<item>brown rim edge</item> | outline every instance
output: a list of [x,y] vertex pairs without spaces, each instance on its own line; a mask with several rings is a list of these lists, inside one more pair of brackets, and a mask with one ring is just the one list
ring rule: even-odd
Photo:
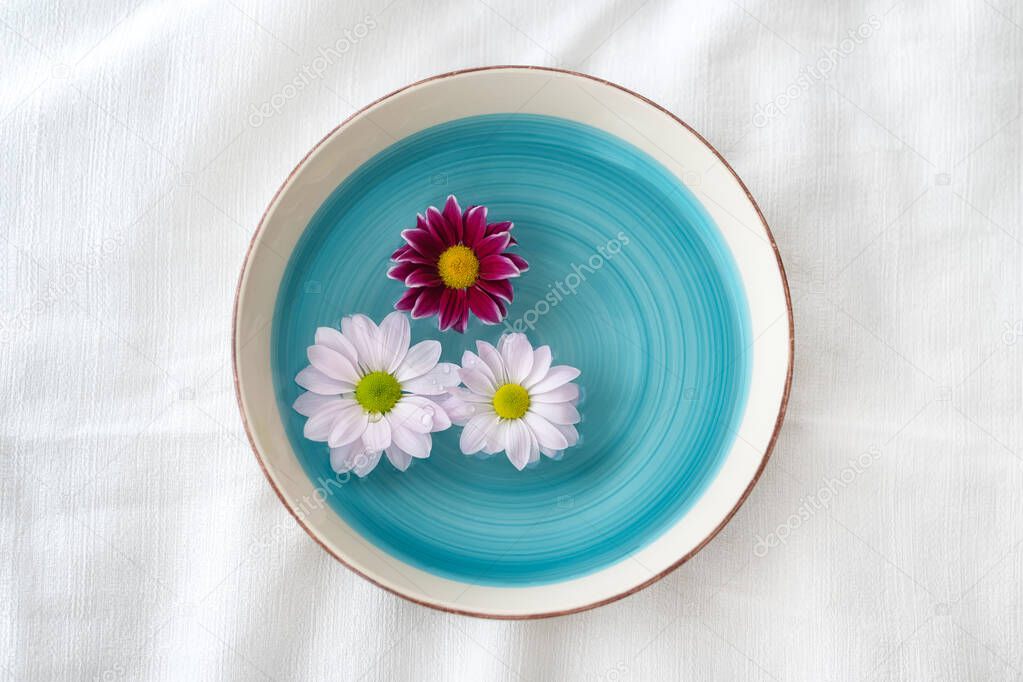
[[[232,313],[231,357],[235,394],[246,435],[261,469],[275,493],[302,529],[330,555],[347,568],[374,585],[407,601],[441,611],[461,615],[498,620],[525,620],[558,617],[589,610],[623,599],[655,583],[678,568],[706,546],[731,520],[749,496],[762,474],[775,446],[786,414],[792,381],[794,360],[794,327],[792,303],[786,273],[776,242],[759,206],[743,181],[717,149],[698,132],[671,112],[650,99],[618,84],[580,72],[556,68],[526,65],[499,65],[455,70],[419,80],[380,97],[352,114],[318,141],[302,158],[277,190],[264,211],[245,255],[238,281]],[[298,515],[275,483],[254,441],[241,396],[238,374],[237,339],[237,318],[242,284],[255,244],[262,232],[267,215],[284,189],[310,156],[349,121],[383,101],[409,89],[428,82],[474,72],[516,69],[543,71],[577,76],[613,87],[640,100],[664,113],[699,139],[716,156],[735,179],[756,211],[774,252],[785,295],[788,320],[789,352],[785,386],[774,429],[759,466],[752,479],[734,506],[717,527],[699,544],[662,572],[641,583],[613,596],[571,609],[531,614],[502,615],[450,608],[411,597],[385,585],[354,567],[328,547]]]

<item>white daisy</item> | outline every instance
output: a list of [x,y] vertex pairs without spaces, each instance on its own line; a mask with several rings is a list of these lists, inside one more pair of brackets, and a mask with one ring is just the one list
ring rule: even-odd
[[383,452],[397,469],[405,471],[413,458],[428,458],[432,447],[431,433],[449,428],[452,422],[444,409],[428,396],[440,396],[459,383],[457,365],[439,362],[441,344],[434,340],[423,341],[410,348],[410,324],[402,312],[393,312],[385,317],[379,327],[365,315],[352,315],[341,320],[341,331],[327,327],[317,328],[314,345],[306,351],[311,364],[296,375],[296,383],[308,390],[294,402],[294,409],[307,418],[303,434],[309,439],[329,443],[331,468],[341,474],[352,470],[361,478],[375,468]]
[[534,350],[524,334],[515,333],[502,335],[497,347],[482,341],[477,342],[478,355],[465,351],[459,375],[465,388],[449,388],[450,397],[444,404],[454,422],[464,426],[460,439],[461,450],[467,455],[482,451],[490,454],[505,451],[512,464],[519,470],[539,459],[540,452],[550,458],[578,442],[578,432],[573,425],[581,421],[577,408],[579,389],[572,381],[581,373],[578,369],[564,365],[551,367],[552,356],[549,346],[542,346]]

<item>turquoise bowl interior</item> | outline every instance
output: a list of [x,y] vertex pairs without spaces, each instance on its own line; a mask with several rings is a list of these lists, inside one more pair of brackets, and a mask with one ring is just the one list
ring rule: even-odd
[[[385,552],[428,573],[466,583],[506,587],[540,585],[583,576],[627,559],[679,520],[702,494],[730,449],[749,391],[750,314],[739,273],[715,223],[690,191],[653,157],[615,136],[580,123],[536,114],[497,114],[457,119],[401,139],[363,164],[336,189],[314,215],[292,253],[279,289],[270,337],[273,384],[288,439],[313,484],[337,481],[327,503],[362,537]],[[462,203],[487,205],[491,221],[511,220],[519,243],[515,249],[532,267],[514,282],[515,298],[504,325],[486,326],[473,318],[466,333],[438,332],[435,318],[412,321],[413,340],[439,339],[444,361],[455,362],[480,339],[495,343],[505,331],[524,331],[534,345],[550,345],[556,362],[581,368],[581,441],[555,461],[545,458],[520,473],[503,457],[467,457],[458,450],[459,427],[435,435],[432,455],[400,473],[385,460],[366,478],[339,476],[330,469],[327,446],[302,437],[304,418],[290,407],[302,390],[294,383],[318,326],[337,326],[342,316],[363,312],[379,322],[403,292],[403,284],[385,278],[391,252],[401,244],[400,234],[429,206],[441,206],[450,193]]]

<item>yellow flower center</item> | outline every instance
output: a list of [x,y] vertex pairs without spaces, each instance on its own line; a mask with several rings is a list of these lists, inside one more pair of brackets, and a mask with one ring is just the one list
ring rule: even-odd
[[437,266],[440,277],[448,288],[455,289],[463,289],[471,286],[478,280],[479,261],[473,250],[466,246],[460,244],[449,247],[440,255]]
[[498,388],[493,397],[493,406],[498,416],[505,419],[519,419],[526,413],[530,405],[530,399],[527,390],[518,384],[508,383]]
[[385,414],[391,410],[401,397],[401,387],[399,383],[391,374],[381,371],[376,371],[366,375],[356,384],[355,396],[356,400],[367,412]]

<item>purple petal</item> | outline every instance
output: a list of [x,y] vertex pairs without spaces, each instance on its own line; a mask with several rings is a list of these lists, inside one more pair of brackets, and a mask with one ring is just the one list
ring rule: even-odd
[[393,266],[388,270],[387,275],[388,278],[403,282],[411,273],[422,267],[420,264],[409,262],[401,262],[398,264]]
[[528,270],[529,266],[526,260],[516,254],[512,253],[505,254],[518,269],[520,272],[524,272]]
[[445,288],[442,292],[440,300],[439,321],[439,329],[443,331],[451,327],[454,323],[456,316],[456,290]]
[[480,320],[486,324],[497,324],[501,319],[501,315],[499,307],[493,298],[480,288],[474,286],[468,290],[468,303],[471,310]]
[[431,206],[427,210],[426,216],[429,224],[435,233],[443,236],[442,241],[449,245],[459,242],[459,233],[453,226],[449,225],[437,208]]
[[429,287],[440,286],[444,283],[434,270],[426,268],[420,268],[411,273],[405,280],[406,287]]
[[451,243],[444,221],[440,219],[439,224],[428,220],[420,214],[417,217],[417,225],[419,229],[424,230],[431,234],[446,248]]
[[455,231],[456,241],[462,241],[463,237],[462,211],[454,195],[449,195],[444,207],[443,214],[449,225]]
[[469,246],[472,247],[484,239],[486,228],[486,219],[487,211],[486,207],[480,206],[474,206],[466,212],[464,220],[464,243]]
[[482,279],[477,281],[476,285],[492,296],[503,300],[509,303],[513,301],[513,289],[511,284],[507,279],[495,280],[486,280]]
[[463,333],[466,331],[469,317],[469,311],[467,303],[463,308],[459,318],[453,327],[456,332]]
[[415,288],[417,289],[407,289],[400,299],[395,304],[395,309],[408,312],[413,310],[419,299],[421,294],[425,289]]
[[503,221],[494,223],[488,224],[486,230],[486,235],[488,236],[502,232],[510,231],[514,225],[511,221]]
[[440,304],[440,316],[439,325],[441,330],[452,328],[459,332],[464,332],[467,325],[469,310],[466,289],[449,289],[445,288],[442,294]]
[[518,276],[520,272],[518,267],[509,258],[504,255],[490,255],[480,260],[479,276],[484,279],[493,280],[504,279]]
[[397,250],[392,255],[392,260],[399,262],[409,262],[421,264],[433,264],[437,259],[431,259],[418,252],[410,246],[404,245]]
[[431,232],[418,229],[410,229],[402,231],[401,236],[409,245],[423,256],[432,259],[436,259],[444,249],[444,246]]
[[440,287],[426,287],[413,290],[420,292],[419,296],[411,310],[411,314],[414,319],[418,319],[438,314],[441,308],[441,295],[444,289]]
[[478,258],[483,258],[490,255],[502,253],[509,245],[511,238],[510,233],[504,232],[486,237],[474,245],[474,250]]

